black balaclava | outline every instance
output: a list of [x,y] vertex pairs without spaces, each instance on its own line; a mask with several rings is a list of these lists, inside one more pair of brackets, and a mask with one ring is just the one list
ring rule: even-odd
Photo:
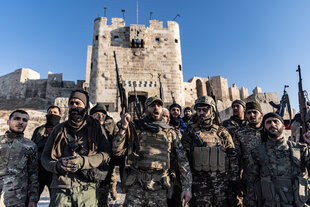
[[61,117],[59,115],[51,114],[47,114],[46,117],[46,122],[45,127],[48,128],[53,128],[58,124],[59,124]]

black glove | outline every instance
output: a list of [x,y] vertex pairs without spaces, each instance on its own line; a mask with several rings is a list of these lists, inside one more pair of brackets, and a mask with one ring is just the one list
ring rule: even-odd
[[75,172],[82,168],[84,164],[84,158],[79,155],[74,156],[70,157],[67,160],[67,170],[70,172]]
[[67,174],[67,170],[66,172],[62,167],[62,166],[64,167],[62,163],[62,158],[60,158],[56,163],[56,170],[60,175],[64,175]]

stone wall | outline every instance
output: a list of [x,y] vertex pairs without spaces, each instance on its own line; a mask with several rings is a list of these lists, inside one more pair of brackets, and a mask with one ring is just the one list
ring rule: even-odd
[[53,102],[55,98],[60,97],[68,97],[72,90],[78,89],[82,89],[84,86],[84,80],[78,80],[76,85],[74,81],[63,81],[63,74],[61,73],[57,74],[53,73],[48,73],[48,79],[40,79],[40,74],[33,70],[26,68],[22,68],[6,75],[0,77],[0,85],[1,89],[0,94],[0,99],[4,100],[36,98],[40,98],[48,100]]
[[[86,69],[86,77],[90,77],[89,83],[90,99],[92,103],[102,102],[109,106],[111,110],[118,111],[120,104],[117,98],[116,74],[113,53],[115,51],[118,63],[119,72],[130,102],[133,91],[133,84],[137,85],[136,89],[143,102],[148,96],[159,95],[159,90],[158,73],[163,74],[161,79],[164,90],[165,103],[172,103],[172,92],[178,103],[184,105],[182,64],[180,42],[179,26],[177,22],[167,21],[167,28],[163,28],[163,22],[156,20],[150,20],[149,27],[134,24],[127,26],[122,18],[112,18],[112,24],[107,26],[107,18],[101,17],[95,19],[93,41],[91,55],[91,63],[87,62],[87,67],[92,67]],[[88,58],[90,55],[90,50],[88,49]]]
[[23,98],[25,97],[26,89],[25,83],[29,80],[33,80],[40,79],[40,74],[30,69],[26,68],[21,68],[9,74],[0,77],[0,86],[1,90],[0,91],[0,98],[6,99],[17,98]]

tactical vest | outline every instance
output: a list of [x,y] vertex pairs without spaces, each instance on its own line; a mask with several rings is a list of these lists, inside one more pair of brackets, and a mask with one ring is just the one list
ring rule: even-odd
[[[285,176],[281,176],[273,175],[271,168],[271,164],[267,154],[266,143],[259,145],[259,161],[261,168],[261,177],[260,181],[256,186],[256,192],[259,202],[259,206],[284,206],[291,207],[295,206],[299,207],[303,206],[308,199],[308,183],[306,178],[302,177],[301,162],[301,155],[300,148],[296,147],[296,144],[289,141],[287,141],[288,146],[290,150],[290,155],[292,172],[291,175]],[[262,200],[266,202],[266,204],[261,203]]]
[[137,160],[134,164],[135,168],[143,170],[150,170],[155,171],[164,170],[164,171],[170,168],[170,157],[172,141],[172,129],[165,129],[157,133],[153,133],[148,131],[142,131],[139,135],[140,143],[139,141],[140,147],[140,154],[142,155],[141,159]]
[[228,158],[227,158],[225,150],[221,143],[221,139],[218,134],[217,131],[218,131],[218,127],[214,128],[210,128],[212,129],[208,131],[197,131],[195,130],[197,135],[201,138],[204,144],[204,146],[200,147],[194,146],[193,153],[193,167],[196,171],[213,172],[225,172],[228,168]]
[[45,127],[43,126],[42,125],[39,129],[37,134],[34,140],[32,140],[36,143],[38,150],[39,153],[42,153],[46,143],[47,142],[48,134],[45,133]]

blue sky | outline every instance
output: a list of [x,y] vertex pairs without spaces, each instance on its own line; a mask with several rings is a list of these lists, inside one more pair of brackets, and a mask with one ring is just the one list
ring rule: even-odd
[[[180,25],[184,80],[188,80],[195,75],[204,77],[220,75],[228,79],[230,87],[233,83],[248,88],[250,92],[257,85],[261,87],[264,92],[278,92],[281,97],[284,84],[289,85],[288,91],[293,107],[298,108],[297,90],[298,75],[296,71],[298,63],[302,66],[303,83],[306,90],[310,88],[310,0],[198,0],[194,1],[176,0],[163,1],[139,0],[139,24],[148,24],[149,14],[153,12],[152,19],[171,20],[178,14],[181,16],[176,19]],[[42,78],[46,78],[48,71],[56,73],[63,73],[65,80],[85,79],[87,45],[92,44],[93,21],[96,17],[104,15],[104,7],[107,7],[107,17],[122,17],[121,9],[125,9],[125,19],[127,25],[136,23],[136,0],[22,0],[0,1],[0,77],[21,67],[28,67],[40,72]]]

